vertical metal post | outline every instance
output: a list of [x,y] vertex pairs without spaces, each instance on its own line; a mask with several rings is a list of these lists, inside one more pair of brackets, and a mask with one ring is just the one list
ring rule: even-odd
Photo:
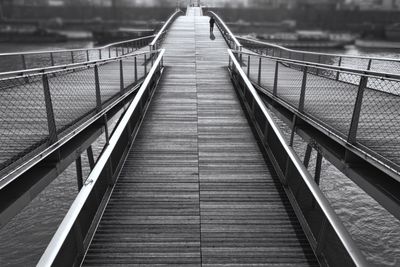
[[260,56],[259,60],[259,64],[258,75],[258,85],[261,85],[261,77],[262,63],[262,59]]
[[95,162],[93,153],[92,146],[89,146],[87,149],[87,154],[89,162],[89,166],[91,170],[93,170],[95,166]]
[[48,78],[47,74],[44,74],[42,77],[43,84],[44,94],[46,109],[47,118],[49,134],[49,143],[52,144],[56,142],[57,140],[57,131],[54,113],[52,102]]
[[120,56],[119,55],[119,51],[117,46],[116,48],[116,57]]
[[304,160],[303,162],[305,167],[308,168],[311,156],[312,150],[312,146],[309,144],[308,143],[306,150],[305,157],[304,155]]
[[104,122],[105,134],[106,141],[106,145],[109,145],[110,138],[109,134],[108,125],[108,120],[107,115],[106,113],[103,117]]
[[98,65],[95,65],[94,69],[95,75],[95,84],[96,98],[96,102],[97,112],[99,112],[103,109],[102,108],[101,91],[99,77]]
[[147,56],[148,55],[144,54],[144,74],[147,75]]
[[77,177],[78,191],[80,191],[82,189],[83,185],[83,178],[82,163],[81,156],[79,156],[76,160],[76,173]]
[[108,47],[109,58],[111,58],[111,47]]
[[248,60],[247,64],[248,64],[247,72],[247,76],[250,77],[250,67],[251,59],[249,54],[248,56]]
[[134,62],[134,70],[135,82],[139,81],[138,80],[138,76],[137,63],[137,58],[135,55]]
[[[320,67],[317,67],[317,70],[316,75],[319,76],[320,72]],[[319,55],[318,58],[318,64],[322,63],[321,62],[321,55]]]
[[371,70],[372,64],[372,59],[369,59],[367,70]]
[[122,93],[124,90],[124,82],[123,67],[123,62],[121,58],[120,63],[120,89]]
[[27,69],[25,55],[23,54],[21,55],[22,65],[23,69],[26,70]]
[[87,60],[88,62],[90,60],[89,51],[90,50],[86,50],[86,54]]
[[277,96],[278,79],[279,64],[278,60],[277,62],[276,60],[275,71],[274,84],[273,91],[273,95],[276,96]]
[[54,66],[54,57],[52,51],[50,54],[51,64],[51,66]]
[[305,96],[307,83],[307,74],[308,68],[309,67],[305,66],[303,71],[303,75],[301,91],[300,95],[299,104],[299,111],[302,112],[304,111],[305,100]]
[[[340,70],[337,71],[336,80],[338,80],[340,79]],[[342,63],[342,57],[340,57],[339,60],[338,66],[341,67]]]
[[292,148],[293,147],[294,139],[295,138],[295,134],[297,123],[297,116],[295,115],[293,115],[292,124],[291,135],[289,144]]
[[98,50],[99,56],[100,61],[102,58],[102,50],[100,49]]
[[75,63],[73,51],[71,51],[71,61],[73,65]]
[[362,76],[360,82],[358,90],[355,104],[352,119],[349,133],[348,138],[348,142],[351,143],[355,143],[357,134],[358,127],[360,116],[364,92],[368,82],[368,77],[364,76]]
[[315,176],[314,178],[317,185],[321,184],[320,183],[320,181],[322,166],[322,154],[319,152],[318,152],[316,161]]

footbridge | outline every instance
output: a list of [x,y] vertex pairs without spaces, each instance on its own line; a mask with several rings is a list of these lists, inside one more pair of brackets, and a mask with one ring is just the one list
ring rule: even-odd
[[[0,74],[0,168],[0,227],[4,225],[27,205],[72,163],[76,164],[79,193],[40,260],[38,266],[360,266],[368,266],[368,262],[319,188],[322,158],[326,158],[396,217],[400,218],[399,206],[400,184],[399,94],[400,90],[399,62],[391,59],[358,57],[302,52],[244,38],[236,38],[218,15],[198,7],[188,7],[186,13],[178,10],[169,19],[157,35],[88,50],[49,51],[21,54],[1,54],[0,58],[14,65]],[[292,147],[295,136],[299,136],[308,143],[304,159],[300,159]],[[104,137],[104,147],[98,158],[93,157],[92,143],[100,137]],[[82,175],[82,153],[87,153],[91,170],[89,177]],[[312,149],[318,152],[315,173],[308,168]],[[277,124],[278,117],[292,129],[290,136],[286,136]],[[212,34],[208,26],[209,16],[215,17],[218,28]]]

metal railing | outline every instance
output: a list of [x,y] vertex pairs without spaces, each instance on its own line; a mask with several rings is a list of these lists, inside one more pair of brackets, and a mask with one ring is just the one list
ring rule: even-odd
[[40,73],[18,77],[0,79],[0,124],[2,125],[0,133],[0,172],[3,176],[39,152],[55,143],[59,139],[75,129],[80,124],[106,107],[115,99],[145,78],[154,61],[148,60],[154,54],[158,54],[158,51],[152,51],[126,55],[110,59],[96,61],[70,65],[61,70],[48,69]]
[[243,70],[241,65],[232,51],[229,51],[230,62],[229,63],[229,69],[238,94],[242,101],[255,129],[264,150],[268,155],[274,166],[289,198],[311,246],[322,265],[331,266],[367,266],[366,260],[357,247],[328,202],[309,173],[292,148],[286,142],[280,130],[269,113],[264,103]]
[[166,33],[169,28],[176,19],[178,17],[184,13],[180,10],[176,10],[175,13],[173,13],[167,21],[155,36],[155,37],[149,45],[150,47],[150,51],[159,49],[160,48],[163,41]]
[[224,21],[215,13],[211,11],[208,11],[207,13],[216,19],[216,24],[218,28],[222,34],[226,42],[231,49],[239,51],[242,51],[242,45],[237,39],[235,36],[226,25]]
[[372,57],[352,55],[334,54],[313,52],[289,49],[279,45],[274,44],[241,37],[237,37],[244,47],[254,52],[265,55],[287,59],[291,59],[306,62],[320,63],[323,64],[362,70],[369,70],[377,72],[383,72],[395,74],[400,74],[400,59],[377,57]]
[[42,68],[52,66],[57,66],[106,59],[128,54],[147,46],[153,39],[155,35],[119,42],[109,44],[105,46],[92,48],[44,51],[23,52],[11,53],[6,53],[0,54],[0,72],[9,72],[22,70]]
[[115,184],[122,166],[140,126],[151,100],[163,71],[162,59],[164,54],[164,50],[162,50],[155,61],[153,66],[137,94],[124,115],[110,139],[107,147],[99,159],[96,165],[84,184],[81,190],[41,258],[37,266],[72,266],[80,264],[90,243],[92,236],[96,230],[99,218]]
[[324,129],[328,129],[332,135],[337,136],[350,146],[360,147],[366,157],[372,158],[375,163],[398,175],[400,171],[400,157],[393,150],[400,150],[400,140],[398,136],[398,125],[400,125],[400,75],[395,75],[370,71],[366,71],[315,63],[311,63],[243,52],[234,52],[238,55],[242,55],[243,68],[251,80],[275,98],[296,111],[297,114],[304,116],[317,123]]

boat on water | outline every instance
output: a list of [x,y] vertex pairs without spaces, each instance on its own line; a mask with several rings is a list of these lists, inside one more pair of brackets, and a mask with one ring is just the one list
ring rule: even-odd
[[97,44],[103,44],[112,42],[116,42],[143,37],[151,35],[153,35],[155,31],[154,29],[148,29],[142,28],[144,29],[134,28],[124,28],[120,27],[122,28],[111,29],[107,29],[97,30],[92,32],[94,40],[95,40]]
[[353,44],[355,39],[353,35],[345,33],[335,33],[335,34],[323,31],[308,31],[298,30],[300,31],[293,32],[256,35],[257,38],[265,41],[273,43],[290,48],[342,48],[347,45]]
[[68,40],[67,36],[59,33],[50,31],[44,28],[34,27],[19,27],[17,28],[9,26],[4,26],[0,28],[0,42],[17,43],[56,43],[65,42]]

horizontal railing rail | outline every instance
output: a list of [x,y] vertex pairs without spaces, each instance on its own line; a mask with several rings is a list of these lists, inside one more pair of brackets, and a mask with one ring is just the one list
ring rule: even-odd
[[208,11],[207,13],[216,19],[216,24],[223,36],[225,40],[231,49],[235,50],[242,51],[242,45],[231,31],[227,26],[223,20],[215,13],[211,11]]
[[60,50],[23,52],[13,53],[4,53],[0,54],[0,76],[4,72],[8,72],[32,69],[44,68],[44,67],[65,65],[90,61],[94,61],[116,57],[128,54],[147,46],[153,39],[155,35],[154,35],[133,39],[125,41],[112,43],[105,46],[92,48]]
[[320,63],[328,65],[333,65],[341,67],[345,67],[362,70],[368,70],[396,74],[400,74],[400,59],[380,57],[373,57],[354,55],[335,54],[305,51],[291,49],[275,44],[242,37],[237,37],[244,47],[257,53],[271,56],[308,62]]
[[233,52],[229,50],[229,69],[238,94],[247,112],[259,139],[261,143],[262,148],[272,162],[307,237],[317,257],[322,265],[333,266],[367,266],[366,260],[354,242],[351,237],[309,173],[292,148],[286,142],[279,128],[274,121],[261,98],[246,75]]
[[325,129],[329,129],[332,135],[336,135],[349,145],[357,147],[382,170],[397,179],[400,174],[400,157],[392,153],[393,149],[400,149],[397,127],[400,123],[400,75],[390,74],[364,70],[360,70],[317,63],[312,63],[244,52],[234,52],[242,56],[243,67],[251,80],[278,99],[280,99],[296,110],[300,114],[304,115],[317,122]]
[[37,266],[72,266],[80,264],[90,243],[97,226],[105,205],[108,201],[126,157],[139,129],[163,71],[162,59],[165,51],[163,49],[155,61],[153,66],[134,99],[129,106],[110,139],[107,147],[99,159],[96,165],[84,184],[81,190],[41,258]]
[[184,13],[180,10],[176,10],[175,13],[173,13],[167,21],[155,36],[155,37],[149,45],[150,47],[150,51],[159,49],[160,48],[166,33],[169,28],[176,19],[178,17]]
[[115,58],[71,65],[61,70],[50,69],[43,72],[25,76],[0,79],[0,122],[2,126],[0,133],[0,179],[3,187],[3,178],[8,176],[25,162],[44,149],[53,145],[61,137],[69,133],[81,123],[106,107],[116,98],[131,88],[146,77],[148,71],[154,62],[149,60],[153,54],[158,54],[158,51],[125,55]]

